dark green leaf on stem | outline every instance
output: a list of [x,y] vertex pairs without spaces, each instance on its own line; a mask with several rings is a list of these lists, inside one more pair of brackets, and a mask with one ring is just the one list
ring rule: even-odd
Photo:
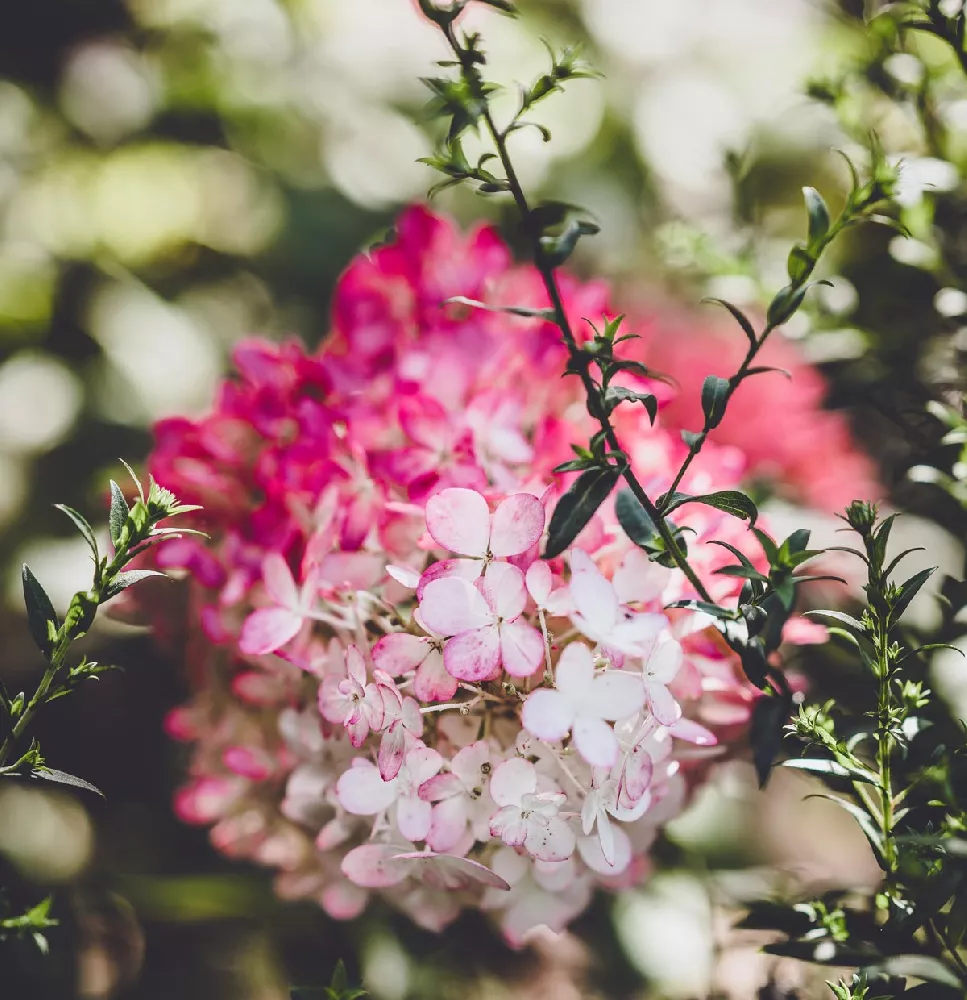
[[120,488],[115,481],[110,480],[111,500],[109,519],[109,529],[112,542],[117,548],[129,511],[128,505]]
[[105,794],[93,784],[81,778],[59,770],[46,768],[37,768],[31,774],[32,779],[38,779],[79,788],[92,792],[103,798]]
[[791,248],[787,260],[787,273],[790,281],[796,284],[800,283],[806,279],[814,268],[816,263],[815,259],[804,244],[798,243]]
[[165,577],[164,573],[158,571],[146,569],[139,569],[120,573],[110,581],[104,592],[104,599],[107,600],[116,596],[129,587],[149,577]]
[[656,418],[658,410],[658,400],[653,394],[645,392],[638,392],[622,386],[611,386],[606,391],[604,399],[605,411],[609,416],[621,402],[640,402],[645,408],[653,425]]
[[617,495],[615,503],[615,513],[620,525],[630,540],[635,544],[643,548],[649,545],[658,535],[658,530],[654,522],[638,500],[630,490],[623,490]]
[[712,297],[704,298],[702,302],[708,302],[720,305],[729,311],[741,328],[749,340],[751,345],[757,344],[757,335],[751,322],[745,314],[736,306],[724,299]]
[[772,694],[759,698],[754,704],[750,728],[750,740],[752,747],[754,763],[760,788],[766,785],[774,762],[780,750],[784,727],[791,712],[791,700],[781,695]]
[[544,558],[553,558],[562,553],[574,540],[609,495],[620,477],[620,469],[613,465],[589,470],[581,475],[559,501],[550,520]]
[[914,977],[925,981],[955,988],[962,988],[963,985],[955,973],[941,960],[932,956],[917,954],[889,956],[874,966],[868,966],[866,971],[870,973],[900,976]]
[[894,622],[900,618],[913,599],[935,570],[935,567],[923,570],[907,580],[901,585],[897,598],[892,602],[891,611],[891,617]]
[[684,494],[675,494],[665,508],[666,513],[678,508],[687,503],[698,503],[715,508],[739,518],[749,520],[750,525],[754,524],[758,516],[758,511],[754,502],[742,492],[733,490],[728,490],[702,495],[691,496]]
[[92,527],[86,519],[78,512],[72,508],[62,504],[54,504],[55,508],[59,510],[71,519],[91,549],[95,564],[99,562],[99,553],[95,535]]
[[53,633],[59,628],[60,622],[50,599],[40,583],[26,564],[22,565],[22,579],[24,602],[31,634],[38,649],[49,659],[53,649]]
[[828,208],[823,198],[817,190],[811,187],[803,187],[803,193],[808,219],[808,239],[810,247],[816,247],[829,232],[830,224],[830,216]]
[[853,817],[866,837],[872,848],[877,862],[884,871],[888,870],[885,858],[885,851],[881,831],[877,829],[868,813],[859,805],[835,795],[824,793],[817,793],[806,797],[810,798],[821,798],[833,802]]
[[600,227],[595,223],[582,219],[574,218],[569,221],[560,235],[554,236],[541,236],[540,241],[540,254],[542,262],[551,267],[557,267],[564,263],[572,254],[580,237],[594,235],[600,231]]
[[731,385],[729,380],[713,375],[709,375],[704,379],[701,395],[702,408],[705,416],[707,428],[711,429],[717,427],[724,416]]

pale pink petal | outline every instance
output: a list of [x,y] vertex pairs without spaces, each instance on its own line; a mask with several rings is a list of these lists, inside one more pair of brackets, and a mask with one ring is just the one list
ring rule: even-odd
[[469,583],[473,583],[480,577],[484,567],[484,561],[478,558],[454,558],[436,562],[426,569],[420,578],[416,588],[417,598],[421,602],[427,585],[435,580],[453,577],[458,577],[465,580]]
[[476,491],[462,488],[448,488],[428,499],[426,506],[427,528],[434,540],[443,548],[462,555],[482,557],[486,554],[490,532],[490,512],[486,501],[482,495]]
[[608,825],[612,839],[610,860],[605,856],[600,836],[583,837],[578,840],[577,847],[582,860],[591,870],[606,876],[619,875],[627,869],[632,859],[632,849],[630,840],[621,828]]
[[447,641],[444,647],[443,658],[446,670],[453,677],[463,681],[476,682],[493,679],[499,675],[501,662],[500,635],[495,624],[462,632]]
[[419,868],[421,881],[432,888],[448,892],[464,890],[479,885],[506,891],[510,889],[510,885],[492,870],[478,862],[465,858],[426,852],[414,852],[397,855],[399,859],[408,859]]
[[431,630],[441,635],[451,635],[488,625],[494,618],[483,596],[474,586],[459,578],[452,577],[433,581],[425,588],[420,608],[421,616]]
[[573,726],[573,738],[575,747],[584,759],[593,766],[608,768],[612,767],[618,758],[619,750],[618,740],[612,728],[600,718],[588,715],[578,715]]
[[537,786],[536,771],[533,764],[523,758],[515,757],[500,764],[493,772],[490,783],[490,794],[498,806],[519,805],[524,794],[533,794]]
[[369,761],[361,759],[354,761],[354,765],[342,774],[337,784],[336,793],[340,803],[347,812],[356,815],[374,815],[388,808],[397,799],[398,789],[396,781],[383,781],[376,766]]
[[515,805],[509,805],[500,809],[490,820],[490,832],[492,836],[500,838],[504,843],[510,846],[519,846],[523,844],[528,834],[528,826],[519,807]]
[[682,713],[681,707],[668,690],[666,686],[658,682],[646,680],[645,686],[648,705],[656,719],[663,725],[670,726],[677,722]]
[[668,619],[662,614],[643,613],[634,615],[619,622],[611,631],[610,635],[617,644],[640,649],[653,642],[668,627]]
[[432,450],[439,450],[449,444],[453,436],[453,419],[436,399],[426,396],[410,396],[399,399],[399,418],[401,428],[414,442]]
[[414,680],[414,690],[417,697],[424,702],[446,702],[453,698],[457,690],[458,683],[456,678],[450,675],[445,668],[443,654],[434,648],[429,654],[417,670]]
[[596,630],[607,631],[617,620],[619,603],[612,584],[601,574],[589,556],[582,549],[573,549],[570,558],[572,575],[569,587],[572,598],[580,614],[591,623]]
[[489,765],[491,752],[487,741],[479,740],[461,749],[453,758],[450,765],[451,772],[468,786],[473,786],[483,778],[483,768]]
[[285,559],[278,552],[271,552],[265,556],[262,566],[262,576],[267,592],[277,604],[290,610],[298,608],[300,599],[299,589],[294,581],[293,576]]
[[385,568],[383,556],[374,553],[362,552],[346,552],[344,553],[332,553],[324,557],[319,567],[317,575],[319,582],[338,589],[357,590],[369,590],[378,584],[384,577]]
[[513,620],[520,616],[526,606],[527,594],[523,572],[514,565],[502,562],[491,563],[479,584],[479,588],[493,612],[498,617],[507,620]]
[[799,616],[789,618],[784,627],[782,635],[783,641],[798,645],[815,644],[825,643],[829,638],[829,633],[825,624]]
[[545,515],[543,506],[537,497],[526,493],[519,493],[508,497],[499,505],[494,513],[490,533],[490,551],[493,556],[500,558],[510,557],[524,552],[536,543],[540,538],[544,528]]
[[318,705],[321,715],[328,721],[341,724],[345,722],[351,705],[351,699],[339,688],[343,682],[337,677],[331,675],[324,678],[318,692]]
[[716,746],[718,741],[714,733],[695,721],[683,717],[669,727],[669,731],[672,736],[700,746]]
[[588,695],[594,676],[594,664],[591,652],[584,643],[574,642],[565,648],[560,657],[555,670],[555,685],[560,692],[576,703]]
[[452,850],[459,842],[465,833],[468,819],[468,800],[462,795],[449,798],[439,802],[433,809],[430,829],[427,835],[427,843],[434,851],[445,852]]
[[404,587],[411,589],[416,589],[419,584],[421,574],[409,567],[390,564],[386,566],[387,575]]
[[257,609],[246,618],[241,631],[239,641],[239,648],[245,655],[261,655],[271,653],[283,646],[297,635],[302,627],[303,619],[299,614],[283,607]]
[[586,710],[597,717],[613,721],[624,718],[639,711],[645,703],[645,693],[641,675],[608,671],[594,679],[586,697]]
[[428,639],[404,633],[392,633],[382,637],[372,648],[372,657],[374,666],[395,677],[417,668],[431,651]]
[[574,720],[574,708],[571,702],[559,691],[547,688],[541,688],[531,693],[523,705],[521,720],[524,727],[537,738],[549,741],[561,740],[569,732]]
[[447,772],[433,776],[419,786],[419,796],[426,801],[435,802],[456,796],[463,796],[465,791],[464,784],[456,774]]
[[537,559],[528,567],[525,577],[525,581],[527,589],[535,603],[539,607],[545,607],[553,586],[553,575],[547,562],[541,559]]
[[378,768],[383,781],[390,781],[397,776],[403,763],[405,747],[405,731],[401,720],[396,720],[383,735],[380,744],[377,760]]
[[430,829],[433,808],[430,803],[422,800],[415,796],[406,796],[398,799],[396,819],[399,831],[407,839],[413,841],[421,841],[425,839]]
[[524,844],[525,848],[531,855],[540,860],[552,862],[565,860],[573,854],[576,844],[575,834],[567,822],[558,817],[552,817],[546,825],[530,824]]
[[618,787],[618,799],[620,804],[625,807],[632,807],[641,800],[652,783],[654,768],[653,759],[641,743],[634,746],[624,761]]
[[499,629],[501,656],[503,666],[507,673],[518,678],[529,677],[539,670],[544,660],[545,652],[542,634],[526,622],[518,620],[504,623]]
[[365,660],[361,652],[357,646],[351,644],[346,648],[345,660],[348,676],[361,687],[366,684],[366,669]]
[[683,651],[679,643],[673,640],[668,640],[657,645],[646,663],[646,672],[649,678],[662,683],[667,684],[674,680],[681,666],[683,658]]
[[419,743],[415,748],[407,753],[405,762],[411,779],[416,786],[420,786],[440,770],[444,762],[443,757],[436,751]]
[[672,578],[672,570],[651,561],[643,550],[636,548],[629,551],[616,571],[612,582],[619,599],[624,604],[635,602],[646,604],[660,598]]
[[352,850],[346,855],[341,864],[342,873],[355,884],[365,888],[384,888],[399,884],[407,877],[407,865],[396,858],[397,849],[387,845],[373,844],[364,844]]

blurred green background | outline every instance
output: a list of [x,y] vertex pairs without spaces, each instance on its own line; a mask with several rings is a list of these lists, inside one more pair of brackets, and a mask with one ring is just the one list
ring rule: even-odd
[[[435,135],[420,80],[445,53],[408,0],[32,0],[6,12],[0,39],[0,536],[2,673],[13,691],[34,683],[39,666],[19,607],[18,566],[26,559],[59,606],[87,579],[86,550],[51,504],[70,503],[100,525],[106,521],[105,487],[121,456],[137,465],[150,448],[150,424],[164,415],[204,412],[234,342],[251,332],[322,339],[334,280],[357,250],[385,234],[401,206],[422,196],[435,177],[415,160],[431,151]],[[545,146],[535,131],[520,132],[515,154],[527,187],[589,207],[604,230],[581,248],[575,267],[612,278],[628,302],[677,311],[712,293],[753,307],[782,284],[786,251],[804,227],[799,188],[813,183],[836,205],[846,183],[835,145],[862,159],[867,128],[875,126],[891,154],[910,160],[903,212],[913,240],[874,227],[852,235],[826,269],[836,278],[786,330],[831,378],[830,406],[848,407],[860,439],[875,453],[893,502],[930,520],[911,521],[956,573],[961,562],[962,510],[937,490],[905,481],[908,466],[946,462],[926,401],[958,389],[967,330],[964,164],[967,88],[939,45],[904,43],[862,25],[862,3],[812,0],[521,0],[522,21],[479,13],[495,77],[508,82],[542,73],[547,57],[539,39],[580,44],[604,80],[578,83],[540,109],[554,140]],[[728,931],[728,902],[760,891],[768,862],[831,884],[872,877],[862,843],[825,814],[810,826],[801,809],[802,780],[779,781],[760,799],[742,762],[731,765],[657,850],[666,873],[616,906],[602,900],[578,922],[576,940],[513,956],[479,918],[464,918],[445,939],[422,934],[382,910],[356,925],[338,926],[312,908],[275,902],[266,873],[230,866],[211,851],[204,832],[179,826],[168,807],[184,761],[162,733],[162,717],[184,694],[179,669],[136,630],[105,621],[87,641],[99,659],[125,666],[49,709],[39,731],[48,760],[103,787],[107,800],[0,788],[0,863],[4,880],[30,902],[54,885],[60,926],[45,959],[27,942],[7,946],[0,959],[0,997],[286,999],[290,985],[322,985],[340,956],[378,997],[616,996],[753,996],[774,969]],[[437,203],[466,222],[487,213],[501,222],[502,204],[448,191]],[[927,81],[938,124],[933,136],[920,134],[915,111]],[[816,662],[818,678],[838,666]]]

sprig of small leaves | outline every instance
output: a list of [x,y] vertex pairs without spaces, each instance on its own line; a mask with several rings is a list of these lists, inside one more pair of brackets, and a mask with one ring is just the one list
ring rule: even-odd
[[344,964],[341,959],[336,965],[329,987],[294,987],[290,992],[291,1000],[359,1000],[370,995],[363,987],[351,986]]
[[769,950],[819,963],[860,966],[860,974],[850,982],[828,983],[836,998],[908,996],[907,978],[925,981],[923,997],[963,997],[967,992],[967,966],[961,953],[967,927],[967,842],[964,838],[967,798],[959,784],[967,773],[964,759],[964,730],[954,727],[917,672],[920,659],[934,647],[905,644],[901,618],[932,572],[926,569],[897,582],[892,576],[909,550],[894,556],[888,551],[896,514],[881,519],[875,505],[856,501],[847,508],[844,519],[860,541],[856,547],[840,547],[863,561],[867,569],[866,606],[858,616],[839,611],[810,612],[827,622],[831,635],[850,646],[861,666],[867,683],[869,711],[861,719],[837,710],[834,702],[802,706],[786,731],[799,745],[802,755],[783,761],[782,766],[807,772],[827,786],[817,797],[829,800],[851,816],[865,836],[884,875],[883,883],[865,902],[839,900],[840,934],[834,937],[821,930],[817,908],[828,900],[794,904],[797,911],[813,906],[809,925],[794,925],[773,908],[772,925],[788,936]]
[[72,644],[89,631],[99,607],[142,579],[164,575],[152,569],[125,569],[135,557],[166,538],[202,533],[188,529],[175,529],[159,526],[168,518],[200,508],[180,504],[172,493],[151,480],[147,495],[130,466],[125,465],[137,488],[137,499],[130,506],[118,484],[112,480],[108,522],[112,553],[102,555],[92,525],[77,511],[64,505],[56,505],[72,522],[89,547],[93,564],[93,578],[89,588],[75,593],[61,619],[39,580],[25,563],[22,568],[23,597],[30,632],[47,665],[41,681],[29,699],[23,692],[13,697],[0,685],[0,776],[61,776],[66,783],[88,785],[81,780],[46,767],[35,741],[12,763],[7,763],[25,737],[33,719],[42,706],[70,692],[81,682],[111,668],[83,657],[74,666],[67,663]]

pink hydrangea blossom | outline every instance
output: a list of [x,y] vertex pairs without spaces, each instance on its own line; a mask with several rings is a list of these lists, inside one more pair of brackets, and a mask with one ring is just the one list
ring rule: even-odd
[[[656,565],[624,535],[607,500],[562,559],[539,558],[546,523],[569,480],[552,472],[595,432],[577,378],[560,378],[568,355],[552,323],[496,311],[502,305],[548,306],[546,292],[533,266],[516,266],[493,228],[462,233],[449,221],[417,206],[403,213],[395,240],[353,260],[335,289],[331,332],[315,355],[296,342],[243,341],[234,350],[235,376],[222,384],[208,416],[159,422],[150,470],[187,502],[204,504],[191,523],[211,536],[209,547],[176,539],[157,548],[158,563],[187,570],[190,703],[167,720],[171,735],[192,745],[189,775],[174,804],[182,821],[206,825],[218,851],[276,869],[280,895],[315,900],[335,919],[352,919],[379,896],[423,927],[439,932],[470,906],[490,913],[509,942],[518,947],[539,924],[561,930],[584,910],[595,890],[619,891],[648,877],[650,845],[661,825],[679,813],[715,758],[739,743],[758,695],[706,615],[666,607],[694,594],[682,573]],[[839,421],[818,410],[817,374],[803,362],[782,361],[794,373],[795,417],[772,423],[782,408],[752,401],[773,375],[749,380],[735,396],[745,415],[718,428],[679,486],[692,495],[736,487],[745,476],[781,473],[774,487],[788,496],[827,495],[851,467],[865,468]],[[667,489],[686,451],[676,430],[697,427],[693,404],[662,384],[637,380],[661,402],[654,427],[641,406],[621,405],[612,416],[633,469],[653,496]],[[762,555],[747,525],[714,508],[691,504],[674,513],[688,533],[690,563],[715,599],[734,603],[742,582],[716,572],[733,557],[711,540],[726,541],[761,566]],[[647,338],[621,345],[661,370],[707,374],[707,340],[654,341]],[[589,333],[581,318],[617,315],[604,282],[583,283],[563,274],[563,306],[582,343]],[[814,632],[793,622],[790,639],[811,642]],[[456,295],[496,308],[482,311],[450,300]],[[832,459],[823,435],[834,424]]]

